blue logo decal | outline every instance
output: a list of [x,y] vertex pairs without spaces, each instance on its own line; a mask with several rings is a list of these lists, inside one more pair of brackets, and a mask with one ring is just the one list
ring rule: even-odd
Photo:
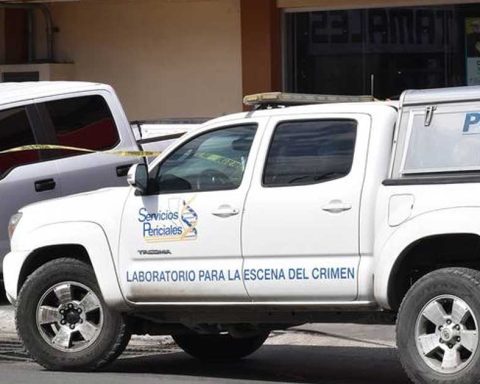
[[467,113],[466,116],[463,128],[463,132],[464,134],[475,133],[480,133],[480,113]]
[[138,220],[142,225],[142,235],[146,242],[178,241],[189,240],[195,240],[198,235],[197,225],[198,221],[198,216],[194,209],[190,206],[193,199],[188,202],[182,199],[170,199],[168,203],[168,209],[161,209],[154,212],[150,212],[144,207],[140,208],[138,215]]

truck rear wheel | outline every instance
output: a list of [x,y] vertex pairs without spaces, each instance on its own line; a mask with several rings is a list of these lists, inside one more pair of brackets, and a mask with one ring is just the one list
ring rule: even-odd
[[125,320],[122,315],[109,309],[103,300],[92,268],[83,262],[68,257],[48,262],[33,273],[27,280],[20,291],[16,314],[17,331],[27,350],[36,362],[51,370],[88,371],[99,369],[114,360],[126,347],[130,339]]
[[480,348],[479,344],[480,318],[480,271],[463,268],[445,268],[428,274],[416,282],[411,288],[404,299],[400,309],[397,324],[397,343],[401,362],[411,380],[416,383],[457,384],[471,384],[480,382]]
[[181,334],[172,336],[180,348],[190,355],[201,360],[211,361],[230,360],[236,360],[247,356],[253,353],[260,348],[268,337],[269,333],[263,333],[258,335],[242,338],[235,338],[228,334],[209,335],[193,334]]

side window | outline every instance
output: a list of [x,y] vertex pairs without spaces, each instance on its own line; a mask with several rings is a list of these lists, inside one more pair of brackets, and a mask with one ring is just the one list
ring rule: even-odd
[[[24,107],[19,107],[0,111],[0,151],[22,146],[36,144],[32,129],[26,111]],[[38,151],[30,150],[4,154],[0,154],[0,179],[4,177],[9,171],[18,166],[38,162],[40,158]]]
[[263,186],[270,187],[288,186],[314,184],[343,177],[349,173],[352,165],[356,138],[356,122],[349,120],[314,120],[310,121],[295,121],[280,123],[275,130],[267,157],[263,178]]
[[160,194],[173,193],[210,191],[236,189],[240,186],[256,130],[256,125],[241,125],[209,132],[198,136],[177,149],[165,159],[154,173],[156,189]]
[[405,119],[409,121],[410,125],[407,132],[407,151],[405,155],[405,160],[401,174],[408,175],[442,172],[478,171],[480,167],[480,130],[478,124],[479,113],[454,111],[451,106],[439,106],[430,125],[425,126],[425,109],[411,111],[410,116],[406,115]]
[[[53,101],[44,103],[45,107],[53,125],[59,146],[60,145],[96,150],[105,150],[113,148],[119,141],[118,131],[108,105],[103,97],[95,95]],[[71,151],[61,151],[59,154],[60,157],[77,154],[79,152]]]

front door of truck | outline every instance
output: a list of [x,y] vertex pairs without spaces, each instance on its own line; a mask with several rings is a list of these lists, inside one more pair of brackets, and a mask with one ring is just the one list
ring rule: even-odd
[[247,290],[252,299],[258,302],[270,302],[274,301],[293,302],[353,301],[357,294],[357,281],[359,262],[359,231],[360,201],[365,169],[370,125],[370,118],[365,115],[350,117],[330,115],[305,115],[292,118],[272,118],[265,133],[250,190],[246,201],[242,235],[242,241],[245,261],[244,268],[244,277]]
[[258,144],[256,138],[257,122],[243,122],[206,130],[192,138],[170,153],[150,172],[155,192],[148,196],[136,196],[133,190],[127,201],[122,221],[120,240],[120,276],[124,293],[129,301],[141,303],[168,302],[243,301],[248,299],[241,277],[242,260],[240,231],[244,203],[253,170],[253,162]]

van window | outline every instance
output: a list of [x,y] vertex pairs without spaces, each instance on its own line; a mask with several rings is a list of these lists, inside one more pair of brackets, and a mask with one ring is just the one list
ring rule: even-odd
[[314,120],[310,121],[296,121],[280,123],[275,130],[267,158],[263,178],[263,186],[270,187],[289,186],[314,184],[344,177],[349,173],[352,166],[356,135],[356,122],[347,120]]
[[[36,144],[32,128],[28,119],[25,107],[19,107],[0,111],[0,151],[22,146]],[[4,154],[0,154],[0,178],[3,178],[9,171],[18,166],[38,162],[40,158],[39,151],[30,150]]]
[[[44,103],[53,125],[59,145],[68,146],[101,151],[113,148],[119,141],[118,131],[108,105],[103,97],[95,95],[53,101]],[[80,153],[73,151],[63,151],[59,153],[61,157]]]

